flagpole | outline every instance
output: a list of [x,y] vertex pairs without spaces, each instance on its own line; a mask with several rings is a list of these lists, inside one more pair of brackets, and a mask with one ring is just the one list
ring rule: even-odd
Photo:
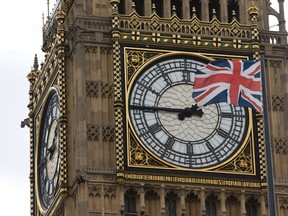
[[269,115],[268,110],[266,82],[265,72],[264,57],[264,52],[260,53],[261,69],[262,92],[263,100],[263,109],[264,129],[264,139],[266,155],[266,167],[267,175],[266,173],[267,184],[268,198],[269,216],[276,216],[275,197],[274,182],[273,165],[271,148],[271,140],[269,122]]

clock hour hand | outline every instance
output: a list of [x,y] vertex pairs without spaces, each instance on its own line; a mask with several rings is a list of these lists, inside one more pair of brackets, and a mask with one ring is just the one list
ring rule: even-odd
[[158,107],[145,106],[130,105],[129,108],[132,109],[142,110],[151,111],[162,111],[175,113],[179,113],[178,115],[178,119],[182,121],[186,118],[185,117],[197,116],[202,117],[203,113],[204,112],[200,109],[199,109],[197,105],[192,105],[190,109],[189,107],[183,109],[177,108]]
[[200,109],[197,105],[196,103],[196,105],[192,105],[191,108],[185,108],[182,113],[179,113],[178,115],[178,119],[180,120],[184,120],[186,116],[187,117],[191,117],[192,115],[202,117],[203,113],[202,109]]
[[57,130],[55,130],[54,133],[53,141],[52,142],[52,146],[51,144],[50,148],[47,149],[49,153],[50,156],[49,157],[50,161],[51,160],[55,151],[56,147],[57,138],[58,138],[57,134]]

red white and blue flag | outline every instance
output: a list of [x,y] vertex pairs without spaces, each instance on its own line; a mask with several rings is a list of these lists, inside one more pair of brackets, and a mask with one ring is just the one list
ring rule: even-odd
[[204,67],[196,71],[192,96],[199,107],[215,103],[224,102],[236,105],[253,108],[262,113],[262,106],[261,75],[261,70],[260,61],[236,60],[217,60],[211,62]]

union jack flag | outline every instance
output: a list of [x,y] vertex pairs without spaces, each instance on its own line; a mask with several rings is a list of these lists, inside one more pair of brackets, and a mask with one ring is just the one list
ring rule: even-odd
[[211,62],[204,67],[196,71],[195,75],[195,79],[192,96],[199,107],[200,106],[204,106],[210,104],[222,102],[256,109],[257,111],[262,112],[262,106],[261,75],[261,70],[260,61],[236,60],[217,60]]

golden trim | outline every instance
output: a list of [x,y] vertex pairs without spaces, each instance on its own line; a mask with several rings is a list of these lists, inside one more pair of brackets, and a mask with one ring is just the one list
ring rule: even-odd
[[117,176],[125,179],[126,180],[130,180],[151,181],[167,182],[176,183],[192,184],[213,185],[224,186],[239,187],[260,188],[263,186],[260,182],[248,181],[240,181],[232,180],[220,179],[202,178],[198,178],[184,177],[176,176],[156,175],[145,174],[125,173],[117,173]]
[[[228,164],[234,160],[238,157],[241,151],[249,145],[248,139],[252,140],[252,147],[254,143],[254,134],[252,128],[253,121],[251,108],[248,112],[248,126],[247,133],[243,142],[240,147],[230,158],[223,162],[214,166],[207,168],[192,169],[179,166],[170,163],[158,157],[143,144],[139,139],[136,133],[131,125],[131,122],[128,108],[125,110],[126,114],[126,140],[127,138],[126,147],[127,151],[126,154],[128,165],[128,167],[133,167],[154,169],[156,168],[178,170],[185,171],[212,172],[233,174],[250,175],[256,175],[255,153],[253,146],[251,151],[252,163],[252,171],[247,173],[248,172],[234,172],[218,169]],[[124,59],[127,59],[124,63],[125,94],[125,104],[127,108],[129,103],[128,100],[132,85],[137,77],[143,70],[145,68],[153,62],[166,57],[180,55],[185,55],[199,58],[205,60],[211,61],[215,56],[219,57],[219,55],[208,53],[195,53],[179,51],[175,51],[151,49],[142,49],[130,47],[124,47]],[[139,165],[133,165],[131,162],[131,146],[130,131],[132,131],[133,136],[142,147],[147,152],[162,163],[166,165],[165,167],[154,166],[152,165],[147,166]],[[128,74],[128,62],[130,58],[128,54],[129,51],[148,52],[153,52],[157,54],[146,61],[143,58],[142,62],[133,74]],[[220,55],[228,58],[241,59],[248,59],[248,56],[230,55]],[[139,59],[132,56],[131,61],[138,63]],[[139,153],[138,158],[143,157]]]
[[[38,177],[38,157],[40,138],[41,127],[41,123],[43,120],[43,115],[45,108],[46,104],[50,101],[47,101],[51,94],[55,92],[58,96],[58,104],[59,102],[59,91],[57,87],[55,86],[54,86],[50,88],[44,98],[40,106],[37,114],[35,114],[35,121],[37,121],[36,126],[37,127],[38,127],[35,131],[35,135],[34,139],[35,143],[35,147],[34,152],[35,152],[34,161],[34,165],[35,171],[34,169],[35,177],[35,182],[34,180],[35,186],[35,192],[37,203],[37,205],[42,215],[46,213],[48,209],[44,209],[40,200],[41,200],[39,192]],[[59,174],[58,178],[58,182],[57,184],[59,188],[58,190],[60,189],[59,184]],[[56,191],[55,198],[58,193]]]

